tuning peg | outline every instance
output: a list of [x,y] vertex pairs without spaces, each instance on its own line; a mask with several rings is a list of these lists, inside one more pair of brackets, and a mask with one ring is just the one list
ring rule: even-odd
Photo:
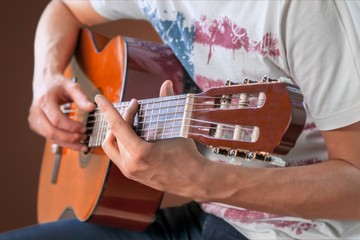
[[229,79],[227,79],[224,83],[225,86],[237,85],[240,83],[236,83],[232,81]]
[[245,158],[247,154],[247,153],[246,151],[234,150],[233,149],[229,151],[229,156],[234,157],[238,157]]
[[262,152],[248,152],[246,155],[245,160],[249,160],[250,161],[255,160],[268,163],[275,166],[284,167],[286,166],[286,161],[279,157],[270,155],[268,153]]
[[261,80],[261,82],[279,82],[279,80],[270,78],[270,77],[266,75],[265,74]]
[[286,161],[279,157],[268,154],[270,153],[262,152],[253,152],[244,150],[236,149],[230,149],[215,147],[211,147],[213,152],[213,153],[220,154],[225,156],[241,158],[247,161],[256,161],[268,163],[275,166],[281,167],[285,167],[286,165]]
[[213,147],[212,149],[213,153],[219,154],[223,155],[228,156],[228,152],[229,152],[227,149],[223,148],[219,148]]
[[242,80],[241,84],[249,84],[258,83],[258,81],[249,79],[250,78],[245,77],[243,81]]

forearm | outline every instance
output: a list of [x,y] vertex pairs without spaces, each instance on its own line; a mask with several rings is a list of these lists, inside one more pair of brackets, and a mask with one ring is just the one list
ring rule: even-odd
[[198,199],[201,201],[211,201],[224,203],[245,208],[288,216],[298,216],[313,219],[318,218],[341,219],[360,219],[360,208],[359,204],[360,196],[360,191],[358,190],[360,186],[360,174],[359,169],[344,161],[340,160],[329,160],[329,161],[309,166],[285,168],[250,168],[233,166],[220,163],[211,163],[207,169],[208,174],[203,183],[212,188],[204,186],[208,191],[204,199]]
[[64,73],[63,72],[73,52],[76,42],[79,30],[81,26],[80,22],[75,18],[65,4],[60,1],[51,1],[47,7],[41,17],[37,28],[35,40],[35,56],[34,79],[34,91],[40,83],[41,76],[45,76]]
[[88,1],[67,1],[53,0],[46,8],[39,21],[36,33],[35,42],[35,61],[33,81],[33,100],[30,108],[28,120],[30,128],[34,131],[43,136],[62,146],[68,147],[76,150],[87,151],[87,147],[83,144],[83,140],[86,139],[85,129],[82,123],[76,121],[63,114],[59,106],[66,103],[73,102],[80,110],[90,112],[96,107],[88,98],[82,90],[80,85],[71,81],[63,75],[65,69],[69,62],[75,48],[79,31],[82,26],[89,26],[103,22],[107,20],[97,14],[92,8]]

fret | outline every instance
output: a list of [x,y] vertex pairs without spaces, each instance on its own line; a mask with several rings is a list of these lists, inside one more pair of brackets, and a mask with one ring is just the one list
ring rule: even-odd
[[[159,123],[161,114],[161,110],[162,102],[164,101],[162,101],[154,103],[153,115],[157,118],[156,122],[155,123],[155,129],[153,134],[153,138],[154,142],[157,138],[158,140],[157,136],[159,132]],[[160,125],[160,129],[162,128]]]
[[169,116],[171,128],[170,127],[171,134],[167,137],[170,138],[174,136],[174,128],[175,124],[174,124],[176,121],[177,111],[177,107],[179,99],[180,98],[175,98],[174,100],[173,98],[169,104],[171,106],[171,110]]
[[153,123],[152,121],[154,112],[154,108],[155,104],[153,99],[152,98],[151,103],[150,119],[149,122],[149,128],[147,132],[147,135],[146,140],[149,141],[150,139],[150,138],[152,131],[151,132]]
[[150,118],[147,113],[148,113],[149,106],[149,102],[146,102],[144,105],[142,116],[143,118],[143,123],[142,134],[139,136],[143,136],[141,137],[145,138],[144,136],[148,134],[147,128],[148,129],[149,127],[148,126],[149,122],[148,118]]
[[101,116],[102,116],[101,112],[99,111],[97,116],[96,117],[94,130],[95,130],[94,144],[95,146],[99,146],[98,142],[99,136],[99,129],[101,128],[99,128]]
[[139,123],[138,134],[140,136],[142,136],[144,132],[144,130],[146,127],[145,122],[146,124],[146,119],[144,118],[145,114],[145,103],[144,103],[140,105],[139,116],[139,121],[140,125]]
[[105,139],[106,135],[108,131],[108,125],[106,120],[104,119],[103,123],[102,123],[101,138],[100,144],[102,144],[102,143]]
[[100,111],[98,110],[99,111],[95,111],[93,128],[92,132],[91,141],[91,146],[96,146],[96,141],[98,126],[98,120]]
[[185,103],[187,98],[183,99],[180,103],[180,98],[178,98],[176,104],[176,111],[174,124],[173,131],[178,134],[179,137],[180,135],[182,122],[184,117],[185,109]]
[[171,139],[174,135],[174,131],[176,119],[175,121],[176,118],[176,115],[178,111],[178,107],[179,99],[178,97],[176,101],[175,113],[175,117],[172,123],[171,134]]
[[[163,109],[163,101],[161,101],[159,105],[158,115],[158,119],[156,125],[156,130],[158,127],[160,119],[161,120],[160,116],[162,116],[161,109]],[[160,131],[161,137],[158,138],[163,139],[164,139],[164,126],[166,126],[166,115],[165,117],[165,121],[161,128],[162,128],[161,133]],[[157,130],[156,132],[158,132]]]
[[102,113],[100,112],[99,111],[98,125],[97,130],[96,145],[99,146],[101,145],[101,133],[102,127],[103,117],[104,117]]
[[103,114],[101,114],[100,113],[99,118],[97,122],[98,122],[97,129],[96,144],[98,146],[102,145],[101,144],[100,141],[101,143],[101,124],[103,120],[102,121],[103,117]]
[[165,135],[167,134],[167,125],[169,118],[170,109],[170,105],[171,99],[170,99],[166,101],[166,110],[164,120],[165,118],[164,125],[163,124],[164,128],[162,132],[162,138],[160,139],[166,139]]
[[88,136],[87,140],[88,144],[87,144],[89,148],[91,145],[91,140],[93,129],[92,131],[93,127],[94,115],[93,115],[95,111],[94,111],[88,115],[86,127],[87,127],[87,129],[86,133]]

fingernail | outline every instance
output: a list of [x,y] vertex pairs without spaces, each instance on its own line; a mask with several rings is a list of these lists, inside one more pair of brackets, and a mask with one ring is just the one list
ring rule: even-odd
[[87,152],[88,151],[88,147],[84,146],[82,147],[81,148],[82,153],[83,152]]
[[167,87],[167,93],[170,95],[174,94],[173,90],[173,86],[172,82],[170,82]]
[[94,99],[97,104],[99,104],[99,103],[101,100],[102,95],[101,94],[97,94]]

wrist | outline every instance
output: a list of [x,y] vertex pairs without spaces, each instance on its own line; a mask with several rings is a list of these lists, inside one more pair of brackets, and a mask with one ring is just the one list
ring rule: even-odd
[[58,84],[66,79],[63,75],[63,71],[58,70],[56,67],[52,66],[46,66],[39,70],[34,72],[33,81],[33,89],[34,95],[41,95],[42,89],[46,90],[45,91],[55,85]]

